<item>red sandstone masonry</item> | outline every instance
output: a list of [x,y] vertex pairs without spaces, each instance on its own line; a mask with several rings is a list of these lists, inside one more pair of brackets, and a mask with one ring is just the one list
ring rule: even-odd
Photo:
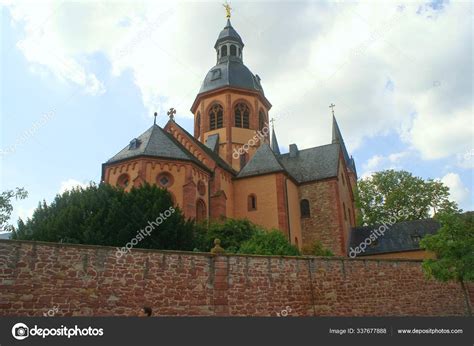
[[106,247],[0,240],[0,316],[41,316],[54,307],[58,307],[58,316],[133,316],[145,305],[151,305],[155,315],[196,315],[275,316],[289,305],[292,316],[438,316],[465,315],[467,310],[463,292],[459,284],[451,283],[447,284],[425,279],[418,260],[371,260],[336,258],[243,256],[216,256],[209,254],[147,250],[134,250],[132,255],[126,255],[119,259],[115,258],[115,248]]

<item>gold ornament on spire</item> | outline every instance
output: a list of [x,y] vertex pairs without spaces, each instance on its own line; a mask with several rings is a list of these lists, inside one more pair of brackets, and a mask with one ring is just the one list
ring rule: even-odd
[[232,9],[227,1],[224,5],[223,3],[223,7],[225,8],[226,12],[226,16],[229,20],[231,16],[231,11]]

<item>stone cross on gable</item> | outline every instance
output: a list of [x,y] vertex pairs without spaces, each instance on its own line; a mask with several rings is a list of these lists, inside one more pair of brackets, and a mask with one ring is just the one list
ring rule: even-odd
[[170,120],[174,121],[174,115],[176,114],[176,110],[174,108],[170,108],[168,112],[167,113],[168,117],[169,115]]

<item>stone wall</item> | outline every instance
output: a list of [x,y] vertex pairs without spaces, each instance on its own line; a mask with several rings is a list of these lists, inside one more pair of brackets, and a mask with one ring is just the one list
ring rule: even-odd
[[0,316],[41,316],[48,313],[60,316],[134,316],[145,305],[152,306],[155,315],[223,315],[246,316],[275,316],[285,310],[292,316],[404,316],[413,315],[434,316],[467,315],[466,296],[460,285],[426,280],[421,269],[420,262],[413,260],[372,260],[336,258],[244,256],[214,256],[209,254],[147,250],[134,250],[132,254],[117,258],[113,247],[88,246],[0,240]]

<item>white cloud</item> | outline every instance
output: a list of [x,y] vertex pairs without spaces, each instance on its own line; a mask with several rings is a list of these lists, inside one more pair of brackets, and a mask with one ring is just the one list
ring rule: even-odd
[[19,218],[20,218],[24,221],[28,220],[27,219],[32,217],[35,209],[36,209],[35,207],[29,208],[25,208],[21,206],[19,206],[17,210],[17,214]]
[[472,203],[468,200],[470,195],[469,190],[462,182],[459,175],[455,173],[450,172],[441,178],[441,180],[444,184],[450,188],[450,195],[452,199],[458,203],[461,207],[467,205],[469,209],[473,208],[467,204]]
[[[395,1],[358,3],[318,2],[298,3],[278,2],[269,10],[266,2],[241,2],[234,4],[233,25],[245,41],[244,61],[251,70],[261,76],[266,95],[274,105],[271,116],[277,117],[276,128],[281,146],[296,142],[301,148],[329,143],[331,121],[328,105],[333,101],[336,105],[336,115],[350,152],[354,150],[368,137],[395,132],[424,159],[454,157],[471,149],[474,127],[472,121],[472,20],[468,3],[455,2],[445,3],[436,10],[423,3],[409,2],[402,8]],[[60,79],[82,86],[88,93],[101,94],[106,88],[88,63],[92,54],[101,53],[110,60],[113,75],[117,76],[127,70],[131,71],[150,115],[157,109],[164,115],[164,110],[172,106],[178,109],[178,117],[191,116],[188,110],[206,73],[215,63],[214,43],[225,22],[222,6],[218,3],[177,2],[172,4],[161,2],[60,2],[52,0],[35,5],[30,2],[17,2],[9,6],[14,25],[24,28],[24,36],[17,45],[31,64],[42,66]]]
[[59,190],[59,194],[61,194],[69,190],[69,191],[76,187],[80,187],[84,188],[88,186],[88,184],[83,182],[78,181],[74,179],[68,179],[68,180],[61,182],[61,185]]
[[372,175],[373,172],[389,169],[401,169],[401,162],[403,158],[407,158],[409,156],[413,154],[404,150],[403,152],[399,152],[390,154],[386,156],[380,155],[375,155],[368,159],[367,162],[362,165],[363,171],[361,175],[362,179]]

